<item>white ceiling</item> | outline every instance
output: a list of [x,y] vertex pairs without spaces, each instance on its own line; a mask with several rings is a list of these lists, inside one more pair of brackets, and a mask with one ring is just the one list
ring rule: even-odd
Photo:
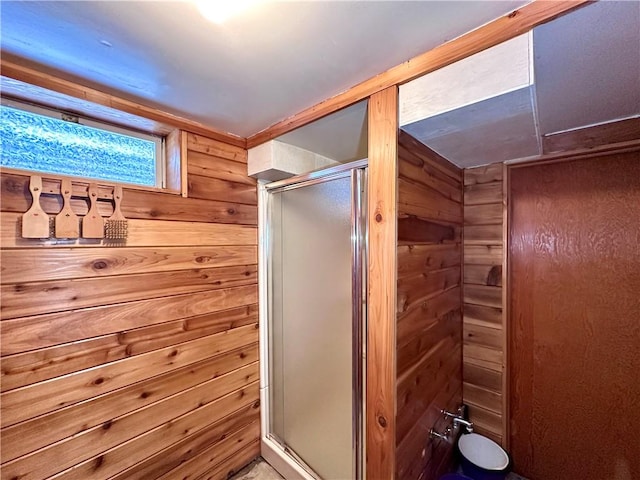
[[[400,90],[400,104],[401,119],[406,118],[403,129],[458,166],[466,168],[490,163],[540,155],[543,135],[640,115],[640,1],[606,1],[594,3],[534,29],[533,34],[531,68],[533,72],[531,86],[526,86],[525,77],[510,84],[508,77],[514,74],[513,70],[520,62],[505,59],[518,57],[517,51],[500,53],[498,46],[403,85]],[[426,101],[434,105],[448,105],[451,98],[459,98],[458,108],[426,109],[414,102]],[[443,100],[441,91],[451,85],[465,93],[452,93]],[[527,53],[527,44],[519,46],[515,38],[511,43],[517,48],[524,46],[524,58]],[[471,104],[465,97],[472,94],[478,99]],[[519,85],[523,88],[513,89],[508,86]],[[417,119],[416,112],[424,113]]]
[[2,52],[41,65],[65,77],[120,96],[204,123],[218,129],[246,137],[371,77],[526,4],[529,0],[471,1],[335,1],[269,2],[220,26],[204,20],[193,5],[186,2],[147,1],[128,2],[114,1],[3,1],[0,5]]

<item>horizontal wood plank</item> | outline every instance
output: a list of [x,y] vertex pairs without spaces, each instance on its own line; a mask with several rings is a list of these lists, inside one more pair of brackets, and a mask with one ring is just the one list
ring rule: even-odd
[[241,287],[204,292],[90,308],[86,309],[5,320],[0,323],[0,339],[2,355],[6,355],[89,338],[145,326],[152,325],[257,303],[257,286],[250,285]]
[[[434,348],[418,359],[414,367],[406,371],[403,377],[398,377],[397,391],[398,411],[403,413],[398,418],[398,434],[395,441],[400,444],[431,402],[449,383],[461,385],[460,372],[460,344],[455,342],[450,336],[439,342]],[[435,359],[444,359],[443,363],[432,360]]]
[[467,284],[469,285],[465,285],[463,297],[465,304],[470,304],[487,306],[497,308],[502,308],[502,288],[490,286]]
[[2,418],[0,420],[3,427],[17,423],[131,384],[152,376],[161,374],[204,359],[257,341],[257,325],[247,325],[199,339],[102,365],[99,367],[70,374],[47,381],[8,391],[0,394]]
[[464,360],[468,363],[480,363],[485,366],[490,367],[489,369],[500,371],[503,369],[504,361],[504,357],[503,350],[486,347],[482,345],[468,343],[463,346],[464,351],[463,356]]
[[0,280],[2,284],[99,277],[118,275],[125,275],[218,267],[226,267],[253,264],[257,263],[257,246],[243,245],[205,247],[176,247],[154,248],[111,247],[52,249],[18,249],[11,251],[11,255],[5,255],[0,266]]
[[463,394],[466,402],[483,408],[498,414],[501,414],[502,408],[502,394],[482,388],[472,384],[464,382],[463,385]]
[[256,187],[257,183],[255,179],[248,177],[247,165],[246,164],[207,154],[194,151],[189,152],[188,172],[191,174],[214,178]]
[[190,198],[194,198],[250,205],[257,206],[257,186],[243,183],[235,182],[193,174],[188,174],[188,190]]
[[242,163],[247,163],[247,151],[242,144],[240,146],[224,141],[220,141],[209,137],[188,132],[187,135],[187,149],[193,151],[215,156]]
[[403,245],[435,244],[460,242],[462,229],[454,225],[445,225],[420,218],[414,215],[404,215],[398,218],[397,232],[398,240],[398,244]]
[[230,476],[237,473],[252,460],[257,458],[260,454],[261,448],[261,441],[255,441],[246,447],[228,457],[197,480],[226,480],[230,478]]
[[420,300],[412,305],[409,305],[406,311],[398,316],[397,327],[397,336],[399,345],[418,335],[432,323],[454,309],[459,308],[460,304],[460,287],[457,286],[448,290],[426,300]]
[[397,250],[398,254],[398,277],[406,277],[419,274],[430,271],[453,267],[459,265],[461,260],[461,251],[459,245],[451,244],[446,245],[409,245],[399,246]]
[[503,249],[501,245],[489,245],[483,246],[465,245],[464,249],[464,264],[477,265],[496,265],[501,266],[503,262],[503,258],[502,255]]
[[468,225],[464,227],[464,242],[465,246],[476,245],[493,245],[500,246],[503,242],[503,228],[501,224],[497,224],[495,225]]
[[443,197],[431,189],[417,186],[409,182],[403,180],[399,180],[398,192],[398,212],[399,216],[410,215],[414,215],[423,219],[427,219],[431,221],[455,224],[462,222],[462,206],[458,203]]
[[[257,245],[257,230],[256,226],[194,222],[147,220],[128,220],[128,236],[126,241],[118,243],[114,241],[113,245],[136,247],[193,246],[246,245]],[[4,212],[0,216],[0,227],[1,241],[3,248],[82,247],[94,247],[102,245],[110,245],[107,240],[96,240],[84,239],[74,240],[52,239],[45,240],[21,238],[21,214]]]
[[257,208],[252,205],[244,205],[227,201],[202,200],[197,198],[184,198],[176,195],[156,194],[133,190],[123,194],[122,212],[126,218],[137,219],[150,219],[230,224],[251,225],[257,225]]
[[255,409],[259,408],[259,383],[255,382],[243,388],[185,414],[165,424],[155,428],[123,444],[103,452],[99,455],[76,465],[54,476],[50,480],[102,480],[110,477],[134,465],[140,461],[155,453],[165,445],[170,445],[190,436],[207,426],[247,406]]
[[37,315],[83,308],[184,294],[229,288],[253,284],[257,284],[257,265],[239,266],[189,270],[86,279],[62,280],[12,284],[0,286],[0,310],[3,319]]
[[471,185],[494,183],[501,183],[503,178],[503,163],[494,163],[487,165],[478,167],[470,168],[464,170],[464,183],[465,187]]
[[501,435],[502,429],[502,415],[473,404],[468,404],[468,410],[469,414],[474,420],[474,424],[478,426],[480,430],[484,429],[496,435]]
[[461,315],[458,307],[456,310],[449,312],[441,317],[407,341],[402,344],[399,338],[397,353],[397,365],[396,367],[398,376],[402,376],[424,353],[432,349],[440,339],[450,335],[455,335],[459,330],[459,324],[461,320]]
[[609,144],[625,142],[640,139],[640,117],[635,117],[606,123],[564,132],[547,134],[542,136],[542,145],[544,154],[596,147]]
[[[229,352],[146,379],[123,388],[94,397],[84,402],[65,407],[49,414],[42,418],[34,418],[5,428],[1,430],[2,450],[2,463],[6,462],[71,436],[108,421],[114,416],[115,405],[119,414],[128,413],[232,371],[258,361],[258,344],[254,343]],[[48,428],[42,429],[43,418]]]
[[471,284],[491,286],[502,286],[502,265],[466,265],[464,269],[464,284]]
[[492,181],[494,182],[486,183],[472,184],[464,187],[464,203],[465,207],[473,205],[480,205],[494,203],[502,203],[503,188],[502,181]]
[[457,266],[408,277],[399,278],[397,284],[397,312],[399,315],[407,311],[411,305],[441,293],[453,287],[461,284],[460,271],[460,267]]
[[495,328],[485,325],[480,325],[468,323],[465,323],[463,327],[463,340],[465,344],[470,344],[481,345],[489,348],[493,348],[498,350],[502,349],[503,339],[503,332],[501,328]]
[[206,473],[220,464],[227,458],[246,447],[254,443],[260,437],[260,421],[255,421],[209,447],[190,459],[181,463],[178,467],[166,473],[158,480],[171,480],[179,478],[206,478]]
[[501,392],[502,388],[502,372],[479,366],[465,359],[463,363],[463,375],[464,381],[489,390],[497,392]]
[[502,203],[488,203],[490,204],[474,205],[465,205],[464,210],[464,221],[465,225],[502,225],[503,217],[503,207]]
[[464,321],[475,322],[496,324],[494,325],[498,326],[502,325],[502,308],[496,307],[490,307],[478,305],[466,304],[464,306]]
[[[184,198],[173,194],[153,192],[124,188],[121,208],[123,215],[128,219],[152,219],[178,221],[207,222],[252,225],[257,225],[257,210],[255,203],[248,205],[234,202],[234,198],[217,196],[219,199]],[[2,211],[24,213],[31,205],[31,196],[27,194],[29,177],[25,175],[10,175],[3,172],[1,197]],[[49,216],[59,213],[62,207],[62,197],[58,195],[45,195],[41,197],[40,205]],[[83,216],[87,214],[88,204],[85,199],[72,199],[71,206],[76,215]],[[101,216],[110,216],[114,208],[110,201],[97,201]],[[255,183],[248,185],[249,196],[243,198],[251,198],[251,188],[256,189]],[[231,161],[234,165],[242,165]]]
[[398,165],[399,171],[399,178],[410,182],[422,187],[431,188],[438,192],[446,198],[462,204],[462,193],[460,185],[456,182],[445,176],[435,169],[430,166],[425,160],[418,157],[411,152],[399,145],[399,154],[400,156]]
[[402,147],[404,151],[411,152],[412,155],[421,159],[427,165],[443,174],[453,185],[457,186],[462,183],[463,171],[448,160],[407,132],[400,130],[399,133],[398,142]]
[[195,387],[185,389],[175,395],[168,397],[153,404],[108,420],[103,424],[87,429],[79,433],[3,465],[3,474],[10,478],[16,477],[31,480],[45,478],[101,453],[105,450],[116,446],[180,416],[214,401],[230,392],[256,381],[258,377],[258,365],[254,363],[203,383]]
[[[225,417],[221,420],[206,427],[176,443],[137,463],[114,476],[110,480],[142,480],[158,478],[177,467],[182,463],[198,455],[209,446],[226,438],[233,432],[237,431],[244,426],[256,421],[259,417],[257,409],[252,405],[248,405]],[[242,461],[236,465],[246,465],[253,457],[245,461]]]
[[25,352],[2,357],[2,372],[1,381],[2,391],[6,391],[110,362],[176,344],[185,342],[242,326],[258,323],[258,305],[250,305],[140,328]]

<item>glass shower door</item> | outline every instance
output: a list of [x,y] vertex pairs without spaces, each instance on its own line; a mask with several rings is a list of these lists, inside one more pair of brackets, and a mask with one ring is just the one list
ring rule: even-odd
[[270,265],[270,432],[273,438],[298,460],[323,479],[356,479],[356,437],[358,429],[354,421],[360,414],[358,385],[360,367],[357,337],[361,335],[358,320],[354,321],[354,305],[361,300],[357,289],[362,287],[355,273],[359,266],[357,242],[359,218],[357,205],[362,171],[347,171],[340,175],[322,179],[316,179],[270,191],[269,199]]

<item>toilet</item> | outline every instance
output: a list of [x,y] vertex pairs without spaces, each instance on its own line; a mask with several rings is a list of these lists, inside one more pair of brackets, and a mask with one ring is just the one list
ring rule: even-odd
[[460,436],[457,443],[459,453],[464,474],[475,480],[503,480],[509,471],[510,459],[507,453],[500,445],[486,437],[475,433],[468,433]]

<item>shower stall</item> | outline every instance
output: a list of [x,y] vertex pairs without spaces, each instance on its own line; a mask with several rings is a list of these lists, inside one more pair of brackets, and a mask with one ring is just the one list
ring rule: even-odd
[[261,186],[261,218],[261,357],[262,445],[263,455],[287,477],[330,479],[363,478],[364,437],[363,433],[366,312],[366,199],[367,161],[361,160]]

